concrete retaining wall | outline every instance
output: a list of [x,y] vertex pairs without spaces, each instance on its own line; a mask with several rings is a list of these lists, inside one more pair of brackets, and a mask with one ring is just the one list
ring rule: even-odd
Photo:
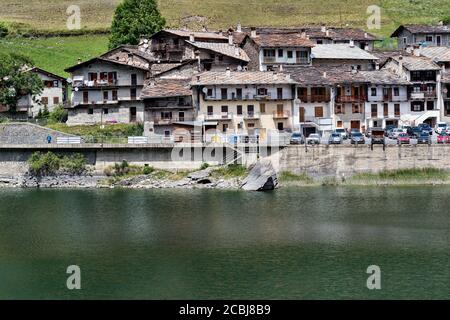
[[317,146],[305,148],[304,146],[287,147],[281,153],[279,170],[284,171],[289,171],[298,174],[305,173],[313,177],[336,176],[343,177],[347,177],[357,173],[370,172],[374,173],[386,170],[393,170],[415,168],[437,168],[450,170],[450,145],[444,145],[394,146],[388,146],[384,152],[382,146],[376,145],[372,151],[369,146]]

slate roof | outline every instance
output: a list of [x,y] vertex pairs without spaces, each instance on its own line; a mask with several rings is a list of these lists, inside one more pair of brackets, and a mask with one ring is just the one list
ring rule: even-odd
[[377,60],[377,57],[362,49],[356,46],[351,46],[348,44],[319,44],[312,48],[312,59],[335,59],[358,60]]
[[421,47],[420,50],[420,54],[426,57],[431,59],[436,62],[450,62],[450,48],[448,47]]
[[127,66],[133,68],[144,70],[148,70],[148,68],[140,66],[132,65],[125,63],[120,62],[115,60],[97,57],[96,57],[89,60],[83,62],[79,64],[77,64],[65,69],[64,71],[69,72],[69,73],[74,71],[81,67],[83,67],[92,63],[97,62],[103,62],[121,65],[123,66]]
[[225,85],[248,84],[295,84],[295,81],[291,79],[289,75],[281,73],[255,71],[233,72],[230,71],[229,73],[225,72],[204,72],[193,77],[192,80],[191,85]]
[[400,50],[396,50],[384,51],[375,50],[370,53],[378,58],[378,61],[377,61],[380,65],[384,65],[387,61],[390,58],[396,56],[402,55],[406,56],[411,55],[405,51]]
[[179,36],[179,37],[188,38],[193,34],[195,38],[204,39],[226,40],[228,39],[227,37],[218,33],[214,32],[193,31],[189,30],[164,29],[159,32],[164,32],[171,33],[171,34]]
[[450,34],[450,26],[446,25],[402,25],[390,36],[393,37],[398,37],[401,32],[405,29],[410,32],[414,34],[442,34],[446,33]]
[[450,71],[445,71],[444,73],[443,71],[442,78],[442,82],[445,83],[450,83]]
[[152,75],[157,75],[168,71],[176,68],[184,64],[182,63],[156,63],[151,65],[151,69]]
[[[248,62],[250,60],[247,54],[244,50],[240,48],[236,48],[234,45],[230,45],[227,43],[205,42],[201,42],[197,41],[193,42],[189,41],[185,41],[188,43],[192,45],[197,48],[209,50],[217,53],[225,55],[230,57]],[[237,49],[239,53],[239,55],[235,55]]]
[[260,47],[314,47],[314,43],[310,40],[302,37],[299,33],[260,33],[254,38],[250,38]]
[[[425,57],[409,56],[402,56],[402,62],[404,67],[410,71],[418,71],[435,70],[439,70],[442,68],[430,59]],[[400,56],[394,56],[396,57],[392,57],[392,59],[398,62]]]
[[387,85],[410,85],[411,83],[395,74],[392,73],[386,70],[376,70],[372,71],[360,71],[359,74],[365,78],[367,82],[372,84]]
[[181,96],[191,96],[192,92],[189,85],[189,80],[181,80],[166,79],[162,80],[159,80],[155,82],[147,82],[141,92],[141,99],[160,98]]
[[326,71],[319,68],[308,66],[291,66],[293,67],[286,66],[284,72],[291,75],[291,78],[295,81],[300,85],[308,86],[309,85],[313,86],[316,85],[318,86],[323,85],[331,85],[331,81],[325,77],[326,75]]
[[45,75],[51,78],[57,79],[63,82],[64,84],[66,81],[66,79],[60,76],[50,72],[37,67],[34,67],[26,71],[38,73],[40,73]]

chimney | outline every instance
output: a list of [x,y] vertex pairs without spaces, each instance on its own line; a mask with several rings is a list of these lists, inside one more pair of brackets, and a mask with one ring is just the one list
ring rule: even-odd
[[251,36],[250,34],[251,38],[255,38],[257,35],[256,29],[257,28],[253,27],[251,29]]
[[231,46],[235,45],[234,44],[233,33],[234,32],[230,31],[228,33],[228,44]]
[[327,73],[325,70],[323,73],[323,78],[327,78]]
[[226,70],[226,75],[227,77],[231,77],[231,71],[229,67],[227,67]]
[[82,62],[81,58],[78,58],[77,60],[77,64],[81,64]]
[[376,63],[375,66],[375,70],[380,70],[380,67],[379,63]]
[[364,49],[365,51],[369,51],[369,46],[367,45],[365,45]]
[[327,32],[327,28],[326,25],[322,25],[321,27],[321,31],[322,33],[326,33]]
[[366,31],[364,34],[365,39],[366,38],[368,38],[368,33]]
[[189,39],[190,42],[195,42],[195,35],[194,34],[190,34]]
[[330,30],[327,29],[326,32],[325,32],[327,37],[331,36],[330,35]]
[[355,47],[355,45],[354,40],[350,40],[350,47],[353,47],[351,48]]
[[235,44],[235,56],[239,57],[240,55],[240,49],[237,44],[236,46]]
[[196,79],[197,77],[197,82],[200,82],[201,77],[198,75],[197,75]]
[[218,33],[221,37],[223,34],[223,32],[221,28]]
[[403,57],[401,54],[398,58],[398,75],[401,75],[403,72]]
[[236,31],[240,33],[242,32],[242,27],[240,21],[237,25]]
[[301,29],[301,38],[305,39],[306,37],[306,30],[305,29]]

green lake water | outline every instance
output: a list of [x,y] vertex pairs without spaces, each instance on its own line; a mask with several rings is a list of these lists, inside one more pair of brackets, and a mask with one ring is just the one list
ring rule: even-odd
[[[267,193],[248,193],[236,191],[173,190],[0,190],[0,299],[304,299],[330,299],[450,298],[450,187],[392,187],[386,188],[364,187],[312,187],[308,188],[287,188]],[[70,265],[80,265],[82,290],[69,291],[66,287],[66,268]],[[381,290],[368,290],[366,286],[366,268],[377,264],[381,269]]]

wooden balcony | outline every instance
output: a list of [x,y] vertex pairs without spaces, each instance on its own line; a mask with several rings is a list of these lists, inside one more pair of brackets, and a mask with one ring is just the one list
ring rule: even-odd
[[361,102],[365,102],[366,100],[366,99],[365,95],[351,95],[347,96],[336,96],[336,102],[339,103],[348,103]]

